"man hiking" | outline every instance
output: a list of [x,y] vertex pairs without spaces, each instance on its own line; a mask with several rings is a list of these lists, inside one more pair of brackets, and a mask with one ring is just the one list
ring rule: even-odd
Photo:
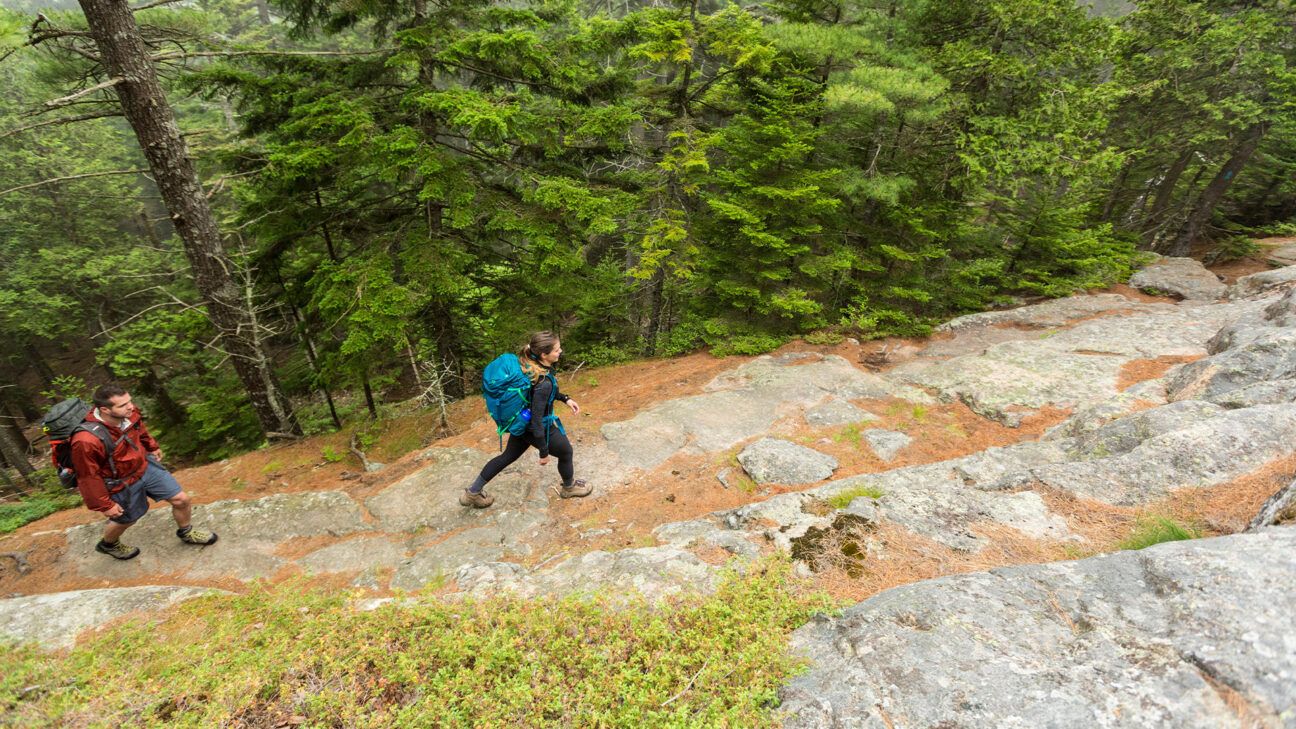
[[[97,551],[120,560],[130,560],[141,551],[120,541],[122,534],[149,510],[148,500],[170,502],[177,527],[177,537],[186,544],[207,545],[217,542],[217,534],[193,528],[191,524],[191,501],[170,472],[161,465],[162,452],[142,421],[129,393],[117,384],[107,384],[98,388],[93,396],[94,406],[86,416],[82,427],[71,438],[71,460],[77,479],[77,486],[87,507],[108,517],[102,540],[95,546]],[[107,440],[96,435],[95,428],[107,434]],[[106,440],[113,444],[109,454]]]

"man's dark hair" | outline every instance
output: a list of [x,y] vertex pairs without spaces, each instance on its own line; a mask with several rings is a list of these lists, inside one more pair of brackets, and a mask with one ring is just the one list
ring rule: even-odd
[[100,386],[93,394],[93,402],[98,407],[110,407],[112,404],[111,400],[116,397],[122,396],[128,394],[127,390],[121,386],[115,383],[109,383]]

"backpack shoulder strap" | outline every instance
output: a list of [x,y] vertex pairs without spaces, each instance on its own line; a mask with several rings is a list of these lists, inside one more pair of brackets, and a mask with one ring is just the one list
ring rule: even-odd
[[122,441],[113,439],[105,425],[86,421],[75,427],[72,433],[73,437],[77,432],[88,432],[94,435],[103,443],[108,464],[114,478],[118,477],[117,471],[113,457],[116,446]]

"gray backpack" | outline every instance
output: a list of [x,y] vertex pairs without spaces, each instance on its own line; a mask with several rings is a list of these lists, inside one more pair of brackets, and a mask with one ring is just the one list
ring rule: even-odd
[[71,438],[78,432],[90,432],[100,439],[104,446],[109,467],[114,477],[104,480],[110,489],[120,483],[113,455],[120,440],[114,440],[104,424],[84,421],[92,407],[78,398],[71,398],[57,404],[42,418],[42,429],[49,440],[53,465],[60,481],[65,488],[74,490],[77,486],[77,478],[71,458]]

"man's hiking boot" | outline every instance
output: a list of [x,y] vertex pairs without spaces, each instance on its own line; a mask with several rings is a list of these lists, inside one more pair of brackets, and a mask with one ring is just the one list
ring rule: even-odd
[[138,556],[140,552],[139,548],[126,545],[120,541],[111,544],[100,540],[94,549],[101,553],[106,554],[119,560],[128,560]]
[[592,487],[583,480],[578,479],[568,486],[564,486],[559,489],[559,495],[562,499],[583,497],[592,493]]
[[470,506],[474,508],[485,508],[491,506],[494,501],[494,497],[487,494],[484,491],[475,493],[469,490],[464,490],[459,497],[459,503],[464,506]]
[[218,536],[212,532],[197,529],[190,527],[178,529],[176,533],[178,538],[182,541],[188,544],[203,546],[213,544],[218,540]]

